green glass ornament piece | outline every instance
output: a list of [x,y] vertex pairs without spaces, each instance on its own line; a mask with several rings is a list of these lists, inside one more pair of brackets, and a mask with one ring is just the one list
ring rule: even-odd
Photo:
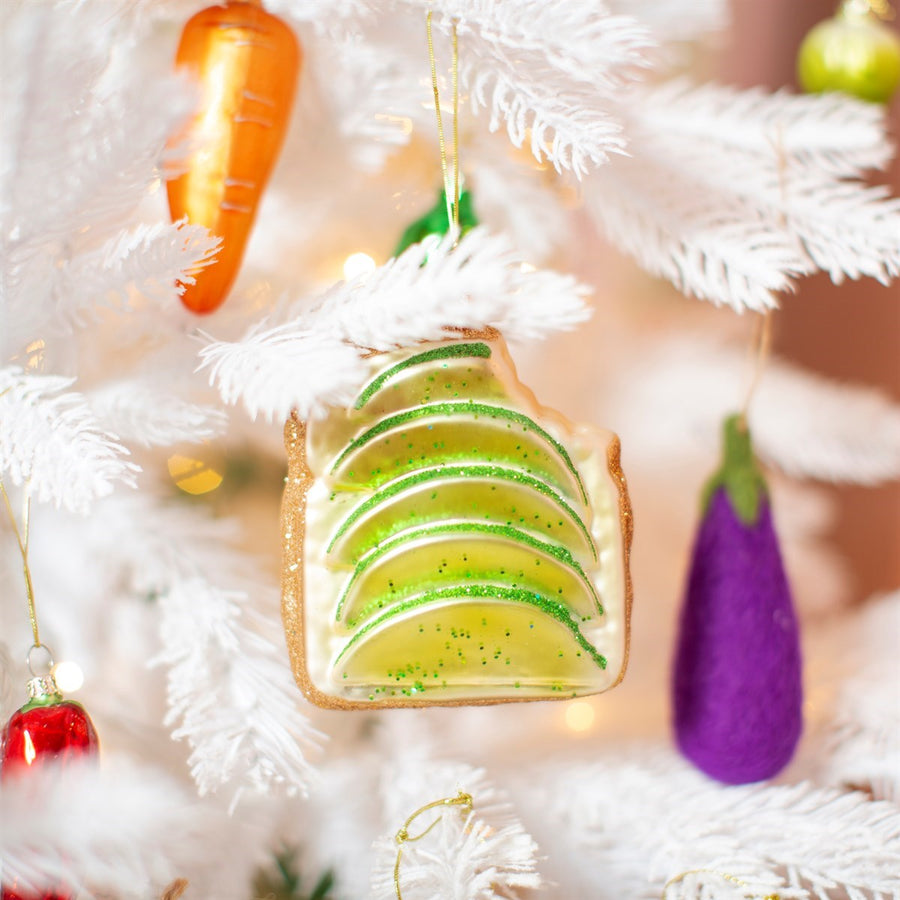
[[878,103],[888,103],[900,84],[900,36],[868,9],[868,5],[857,0],[850,0],[843,4],[837,15],[814,26],[804,39],[798,52],[797,67],[798,80],[805,91],[812,93],[838,91],[863,100]]
[[632,520],[616,437],[606,430],[572,427],[559,414],[540,406],[518,379],[502,339],[494,331],[370,357],[370,374],[350,409],[332,409],[325,418],[305,425],[292,417],[286,427],[289,469],[283,507],[284,549],[283,612],[295,676],[310,700],[329,708],[476,703],[570,697],[606,690],[620,681],[626,664],[630,607],[629,551]]
[[[431,235],[445,235],[449,230],[448,206],[445,191],[441,190],[435,205],[421,217],[410,224],[403,233],[394,251],[394,256],[399,256],[404,250]],[[459,212],[460,234],[464,234],[479,224],[474,209],[471,192],[462,190],[459,200]]]

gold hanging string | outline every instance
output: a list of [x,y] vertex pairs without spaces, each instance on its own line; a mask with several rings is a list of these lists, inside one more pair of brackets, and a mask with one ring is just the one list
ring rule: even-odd
[[436,818],[423,832],[416,836],[410,836],[408,830],[411,824],[417,817],[430,810],[440,807],[460,806],[465,813],[471,813],[473,806],[473,800],[470,794],[460,790],[455,797],[444,798],[432,802],[421,807],[408,817],[403,826],[397,833],[395,837],[398,848],[394,871],[394,882],[397,900],[403,900],[400,884],[400,868],[403,848],[406,843],[414,842],[422,839],[439,823],[440,817]]
[[[662,900],[666,900],[666,898],[669,888],[682,881],[688,876],[694,874],[710,874],[741,887],[748,887],[747,883],[733,875],[711,869],[701,868],[698,868],[685,871],[669,879],[663,888],[661,896]],[[760,900],[781,900],[781,894],[774,892],[763,896]]]
[[770,352],[772,339],[772,310],[767,310],[757,323],[751,345],[751,349],[754,358],[751,378],[740,414],[742,425],[746,428],[749,407],[757,388]]
[[[757,319],[749,350],[751,357],[751,375],[739,417],[739,424],[742,430],[746,431],[749,408],[756,391],[771,349],[773,309],[766,309],[762,316]],[[780,225],[787,230],[788,225],[785,211],[788,206],[787,190],[788,158],[785,148],[783,128],[779,125],[776,131],[773,146],[781,207],[779,215]]]
[[8,494],[1,480],[0,488],[8,516],[14,532],[22,560],[26,590],[26,597],[34,642],[33,647],[38,648],[42,647],[40,639],[36,613],[33,587],[28,558],[30,510],[30,496],[26,498],[23,513],[23,526],[21,532],[18,526]]
[[449,222],[459,231],[459,205],[460,191],[458,114],[459,106],[458,73],[458,43],[457,24],[454,19],[451,26],[452,48],[453,139],[452,179],[450,173],[442,117],[433,40],[432,25],[433,12],[429,10],[426,16],[426,26],[428,49],[438,133],[438,137],[445,198]]
[[458,233],[460,222],[460,213],[459,209],[460,195],[459,137],[459,107],[458,64],[458,37],[456,20],[452,24],[452,86],[453,108],[453,143],[454,203],[453,208],[454,214],[453,221]]

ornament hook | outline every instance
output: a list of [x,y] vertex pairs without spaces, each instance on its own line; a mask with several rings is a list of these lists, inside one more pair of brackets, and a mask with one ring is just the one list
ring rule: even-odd
[[[52,652],[45,644],[39,643],[35,643],[29,649],[26,655],[26,664],[32,677],[42,677],[52,672],[54,664],[54,660]],[[35,651],[43,651],[46,657],[46,665],[39,667],[42,671],[36,671],[34,657]]]
[[417,817],[428,811],[439,807],[460,806],[465,815],[471,813],[473,808],[473,797],[468,793],[459,789],[457,795],[437,800],[422,806],[409,816],[395,835],[395,840],[398,846],[397,855],[394,870],[394,882],[397,900],[403,900],[400,884],[400,868],[403,848],[404,844],[421,840],[439,823],[440,817],[435,819],[424,831],[414,837],[409,835],[409,826]]

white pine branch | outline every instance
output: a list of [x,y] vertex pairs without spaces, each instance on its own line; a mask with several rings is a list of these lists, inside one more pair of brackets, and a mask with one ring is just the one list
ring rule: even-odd
[[[461,84],[469,91],[473,108],[490,110],[490,128],[495,131],[504,122],[512,144],[520,148],[527,139],[537,160],[548,159],[557,170],[571,169],[578,177],[626,147],[620,124],[610,112],[609,95],[647,66],[646,53],[656,45],[645,28],[631,17],[611,15],[603,3],[572,0],[549,4],[536,0],[501,2],[494,0],[445,0],[436,6],[444,33],[449,33],[451,20],[458,23],[461,45]],[[420,9],[436,5],[422,0],[408,0],[409,4]]]
[[168,724],[179,723],[172,737],[188,740],[192,748],[189,763],[201,796],[233,781],[238,785],[235,803],[244,787],[263,794],[278,784],[289,794],[305,793],[314,772],[304,754],[318,747],[323,737],[302,717],[292,713],[296,688],[283,658],[285,652],[258,630],[251,629],[243,622],[253,618],[239,606],[248,602],[246,594],[219,589],[201,577],[174,582],[160,601],[162,612],[161,635],[164,646],[156,662],[168,665]]
[[161,649],[155,662],[168,667],[168,724],[177,724],[175,735],[191,745],[190,766],[201,793],[206,794],[227,786],[234,788],[233,805],[245,789],[260,794],[279,786],[286,793],[304,792],[314,773],[305,755],[317,747],[322,737],[310,725],[289,667],[280,632],[280,619],[271,600],[271,588],[260,584],[255,572],[257,565],[237,549],[238,535],[234,523],[179,505],[163,506],[140,494],[104,508],[106,527],[96,539],[107,544],[92,548],[117,575],[128,596],[155,596],[160,606]]
[[704,777],[668,750],[652,754],[632,752],[627,756],[582,766],[568,766],[527,801],[550,822],[565,822],[576,852],[588,855],[594,867],[603,871],[609,894],[639,898],[657,898],[665,885],[693,871],[707,887],[706,897],[725,895],[727,875],[776,887],[781,896],[831,900],[842,888],[852,897],[895,896],[900,887],[900,812],[891,804],[869,801],[862,795],[814,788],[807,784],[786,786],[752,785],[726,788]]
[[788,196],[784,204],[788,228],[797,234],[805,250],[818,269],[828,273],[834,283],[841,283],[844,278],[872,277],[886,285],[900,275],[900,198],[890,197],[887,189],[881,187],[865,188],[857,184],[842,182],[831,185],[812,184],[807,187],[801,183],[788,185]]
[[381,350],[449,337],[451,329],[497,327],[508,339],[535,339],[554,329],[569,329],[587,318],[586,289],[569,276],[526,267],[505,238],[489,236],[484,229],[474,229],[454,249],[452,235],[440,241],[430,239],[412,247],[371,274],[349,282],[341,282],[325,294],[312,311],[265,331],[254,328],[241,342],[212,342],[201,351],[202,367],[210,367],[210,381],[217,386],[226,404],[242,400],[251,415],[263,414],[268,419],[284,418],[295,408],[302,419],[319,414],[328,403],[348,403],[358,387],[363,369],[361,355],[372,349]]
[[[168,682],[168,722],[190,747],[190,766],[202,793],[221,792],[233,805],[245,795],[302,793],[314,775],[308,757],[321,740],[309,722],[308,707],[294,683],[282,637],[276,590],[260,574],[261,562],[240,549],[246,538],[234,520],[210,516],[208,512],[181,502],[163,503],[158,497],[166,492],[165,484],[146,485],[141,493],[119,494],[104,501],[81,528],[69,521],[34,546],[36,564],[42,560],[56,568],[40,591],[56,609],[49,622],[67,621],[80,633],[74,640],[77,646],[106,645],[115,631],[114,643],[144,651],[134,662],[136,679],[151,655],[165,669]],[[157,620],[160,642],[144,633],[130,637],[126,627],[146,629],[147,616],[106,617],[98,598],[123,614],[135,608],[149,611]],[[66,582],[67,572],[79,580],[76,610],[72,608]],[[116,651],[112,650],[92,663],[103,674]],[[87,611],[95,611],[84,624],[77,619]],[[125,692],[117,692],[111,703],[122,703]],[[49,534],[42,528],[35,529],[36,538]],[[160,724],[152,714],[148,729]]]
[[[0,242],[5,311],[14,335],[2,335],[7,346],[15,346],[15,338],[33,338],[68,302],[59,290],[74,288],[74,305],[85,305],[95,289],[105,294],[95,300],[108,302],[118,268],[129,259],[135,274],[174,279],[181,267],[153,269],[139,231],[135,235],[136,245],[114,242],[148,192],[159,187],[159,163],[168,135],[190,110],[191,91],[173,74],[134,64],[134,37],[129,31],[128,3],[117,1],[101,4],[3,4],[0,28],[5,76],[3,80],[4,138],[0,160]],[[107,279],[95,269],[92,284],[80,281],[99,261],[97,254],[109,254]],[[82,34],[90,37],[73,44],[71,35]],[[141,273],[140,260],[151,265],[151,270]],[[196,246],[186,257],[196,257]]]
[[674,875],[666,884],[662,893],[662,900],[767,900],[774,897],[785,900],[804,896],[804,892],[785,886],[783,878],[774,873],[755,871],[742,871],[732,865],[726,873],[710,869],[689,871]]
[[[438,4],[414,0],[399,0],[387,6],[392,17],[389,29],[382,28],[387,4],[369,1],[364,36],[345,34],[334,28],[335,45],[322,51],[347,59],[345,63],[329,58],[328,78],[319,87],[333,102],[341,134],[351,140],[354,157],[367,169],[381,163],[392,146],[406,142],[412,122],[433,126],[425,60],[408,49],[423,37],[425,9],[435,9],[439,68],[443,71],[444,47],[453,20],[460,33],[460,85],[468,93],[474,110],[489,109],[491,131],[505,125],[510,139],[519,148],[527,141],[538,160],[548,159],[558,170],[571,169],[580,176],[626,146],[621,124],[613,112],[609,96],[651,64],[646,55],[655,45],[644,27],[629,15],[611,15],[604,3],[569,0],[549,6],[537,0],[445,0]],[[319,29],[327,28],[320,14]]]
[[504,235],[491,235],[481,227],[466,234],[454,248],[452,234],[439,241],[430,239],[412,247],[364,278],[338,284],[324,296],[310,318],[316,330],[337,335],[362,347],[383,350],[446,337],[449,329],[496,327],[510,340],[532,340],[545,337],[549,331],[572,329],[591,314],[584,300],[590,291],[573,277],[528,266]]
[[711,141],[683,140],[672,136],[663,143],[654,143],[655,138],[642,146],[643,152],[652,150],[657,160],[666,158],[674,176],[715,198],[723,208],[740,209],[745,218],[759,217],[772,234],[795,247],[805,257],[808,270],[826,271],[837,284],[845,278],[873,277],[885,284],[900,273],[900,198],[891,198],[886,187],[866,187],[862,182],[832,175],[830,162],[820,166],[820,158],[804,159],[798,155],[779,161],[780,151],[774,144],[768,159],[763,155],[748,154],[742,149],[724,151]]
[[262,415],[268,420],[286,419],[294,408],[303,419],[321,416],[329,404],[340,405],[352,402],[366,369],[359,350],[337,338],[330,338],[298,325],[290,324],[265,330],[254,328],[241,341],[209,343],[201,352],[202,366],[209,368],[210,384],[215,384],[225,404],[242,403],[252,418]]
[[[842,94],[796,95],[783,91],[769,93],[759,88],[740,90],[716,84],[695,85],[685,79],[675,79],[653,86],[633,86],[623,101],[628,108],[631,127],[662,140],[691,142],[696,149],[712,144],[719,156],[719,168],[727,168],[729,176],[735,173],[729,168],[733,160],[743,160],[751,157],[767,163],[769,171],[793,163],[810,166],[834,176],[854,176],[869,168],[883,168],[891,159],[892,149],[885,131],[885,113],[878,105],[855,100]],[[755,187],[738,182],[733,189],[748,191]]]
[[21,690],[18,680],[14,677],[15,665],[7,643],[0,640],[0,717],[5,723],[21,703]]
[[490,900],[494,898],[521,898],[521,889],[537,889],[543,884],[536,868],[537,845],[525,830],[505,795],[490,784],[484,771],[467,766],[421,761],[416,764],[416,776],[403,765],[387,773],[383,787],[388,813],[394,820],[391,832],[380,837],[376,843],[371,888],[373,900],[391,900],[395,897],[394,866],[397,855],[396,830],[408,816],[427,803],[466,792],[472,796],[472,811],[467,813],[460,806],[448,806],[429,811],[409,826],[410,836],[420,834],[434,821],[439,822],[422,841],[404,843],[400,874],[403,895],[411,900]]
[[762,309],[776,305],[775,293],[790,288],[794,277],[821,269],[838,282],[844,277],[872,276],[886,283],[900,272],[900,200],[888,198],[884,188],[868,188],[857,178],[863,169],[885,165],[890,153],[882,113],[865,104],[836,96],[798,97],[709,86],[695,87],[678,80],[653,88],[636,87],[625,93],[621,115],[626,122],[631,158],[614,160],[590,179],[587,205],[610,239],[652,273],[666,277],[687,294],[740,308]]
[[[313,24],[319,32],[325,32],[340,27],[346,19],[355,25],[359,20],[370,17],[373,13],[371,0],[329,0],[325,3],[320,0],[273,0],[266,5],[271,11],[300,22],[307,22]],[[178,10],[182,4],[182,0],[169,0]],[[157,5],[157,0],[142,0],[152,6]]]
[[354,162],[364,171],[377,171],[393,151],[409,142],[415,117],[431,124],[432,116],[422,105],[427,96],[419,61],[402,52],[388,39],[395,36],[400,23],[391,22],[384,40],[372,27],[364,34],[357,32],[340,34],[330,39],[320,38],[321,45],[311,48],[309,77],[315,80],[317,88],[329,106],[328,114],[336,130],[336,140],[346,143]]
[[867,790],[876,798],[898,803],[900,798],[900,717],[898,710],[897,667],[892,661],[881,661],[881,672],[873,665],[849,681],[841,695],[832,733],[827,744],[827,761],[824,767],[824,777],[828,783]]
[[559,179],[551,180],[522,159],[513,156],[505,139],[481,132],[470,138],[470,160],[466,167],[466,176],[471,179],[476,214],[482,222],[489,223],[491,229],[509,235],[515,247],[533,264],[540,265],[571,244],[574,234],[572,216],[565,207],[557,188]]
[[[900,631],[900,590],[874,600],[853,615],[845,615],[827,627],[827,640],[810,641],[812,662],[829,675],[834,688],[823,730],[815,739],[823,750],[816,757],[821,777],[830,785],[861,787],[877,798],[900,803],[900,663],[896,651],[896,636]],[[836,670],[833,662],[836,656],[842,660]]]
[[181,441],[195,442],[212,438],[222,434],[227,424],[227,416],[218,409],[187,402],[170,390],[166,391],[150,385],[146,378],[134,378],[108,383],[87,395],[90,406],[105,430],[112,431],[124,440],[145,446],[168,446]]
[[[7,181],[9,227],[15,227],[14,243],[66,240],[87,224],[99,227],[116,223],[139,202],[145,189],[159,176],[155,166],[170,130],[189,112],[190,95],[176,76],[142,81],[139,69],[128,68],[121,58],[131,37],[125,32],[124,2],[93,4],[10,4],[3,31],[5,70],[16,73],[11,87],[18,99],[4,125],[12,136],[6,148],[9,166],[1,173]],[[72,33],[91,34],[91,39],[72,44]]]
[[729,4],[723,0],[644,0],[606,0],[612,12],[630,15],[649,28],[654,37],[661,42],[687,41],[701,38],[710,33],[724,30],[729,21]]
[[79,325],[101,306],[123,308],[130,305],[134,293],[161,304],[174,302],[183,290],[181,283],[192,283],[197,269],[213,261],[222,239],[210,235],[206,229],[181,222],[174,225],[159,223],[151,225],[142,224],[131,230],[121,232],[96,249],[73,257],[60,265],[53,290],[54,308],[54,325],[63,324]]
[[673,164],[649,158],[623,160],[594,173],[586,189],[586,202],[591,215],[601,224],[610,242],[632,257],[647,271],[670,280],[681,292],[737,309],[765,310],[777,306],[776,293],[791,289],[793,277],[809,272],[812,267],[795,242],[772,225],[772,221],[738,199],[720,195],[701,182],[689,178]]
[[61,883],[80,888],[79,897],[113,896],[136,900],[147,897],[149,889],[158,896],[164,886],[183,873],[195,854],[207,852],[208,830],[216,825],[212,816],[202,814],[190,797],[170,778],[157,770],[105,759],[102,768],[90,763],[73,762],[61,769],[48,766],[21,779],[6,779],[2,786],[3,814],[0,818],[0,856],[3,860],[3,883],[17,883],[17,894],[37,895]]
[[28,484],[32,496],[39,502],[51,501],[74,511],[86,512],[92,500],[111,493],[117,482],[132,486],[138,467],[125,459],[129,452],[112,435],[105,433],[82,394],[68,391],[75,379],[41,375],[29,375],[16,366],[0,370],[0,471],[15,485]]
[[[900,477],[900,408],[875,389],[842,384],[773,359],[762,373],[748,413],[756,452],[763,461],[793,476],[829,481],[872,485]],[[624,377],[619,407],[624,430],[629,431],[636,443],[654,453],[664,446],[668,454],[683,455],[695,452],[700,442],[717,447],[722,420],[742,405],[749,381],[751,365],[744,353],[684,339],[666,342],[643,358],[630,377]]]
[[840,482],[873,485],[900,477],[900,407],[878,390],[843,384],[776,362],[762,376],[757,393],[750,410],[749,421],[760,456],[791,475]]

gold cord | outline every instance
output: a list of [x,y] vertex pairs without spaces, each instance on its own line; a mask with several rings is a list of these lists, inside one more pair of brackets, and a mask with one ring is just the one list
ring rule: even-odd
[[[694,874],[710,874],[741,887],[748,887],[747,883],[735,876],[730,874],[710,869],[702,868],[698,868],[685,871],[669,879],[663,888],[661,898],[665,900],[667,894],[670,887],[683,880],[689,875]],[[781,900],[781,895],[777,893],[771,893],[764,896],[761,900]]]
[[397,900],[403,900],[400,885],[400,868],[403,848],[404,844],[421,840],[438,824],[440,818],[435,819],[423,832],[411,838],[408,831],[410,825],[417,817],[430,810],[438,807],[461,806],[466,813],[471,813],[473,806],[473,800],[470,794],[460,790],[456,796],[434,801],[421,807],[408,817],[403,826],[397,833],[395,837],[398,848],[394,871],[394,882]]
[[757,323],[751,345],[754,358],[752,374],[740,415],[741,421],[745,428],[750,405],[759,383],[764,368],[770,352],[772,339],[772,310],[767,310]]
[[460,191],[458,114],[459,104],[458,75],[458,38],[456,21],[452,21],[452,83],[453,105],[453,176],[451,180],[444,132],[437,77],[432,28],[433,12],[429,10],[426,16],[426,28],[429,58],[437,124],[440,155],[445,197],[447,206],[448,222],[453,224],[458,232],[459,224],[459,205]]
[[454,214],[453,221],[458,231],[460,220],[459,202],[460,198],[459,136],[459,98],[458,75],[458,41],[457,24],[453,20],[452,27],[452,86],[453,108],[453,141],[454,203],[453,208]]
[[[750,405],[759,383],[763,370],[771,349],[773,309],[766,309],[761,318],[757,320],[749,350],[753,357],[751,377],[739,416],[739,424],[743,431],[747,431],[747,421]],[[779,216],[781,226],[787,228],[786,216],[784,211],[787,207],[787,181],[788,159],[785,151],[783,129],[779,126],[776,132],[774,146],[776,170],[782,210]]]
[[20,532],[5,486],[0,480],[0,488],[11,525],[13,529],[22,559],[29,615],[35,648],[42,647],[39,634],[32,581],[28,559],[29,530],[30,514],[30,497],[27,497],[23,512],[23,528]]

